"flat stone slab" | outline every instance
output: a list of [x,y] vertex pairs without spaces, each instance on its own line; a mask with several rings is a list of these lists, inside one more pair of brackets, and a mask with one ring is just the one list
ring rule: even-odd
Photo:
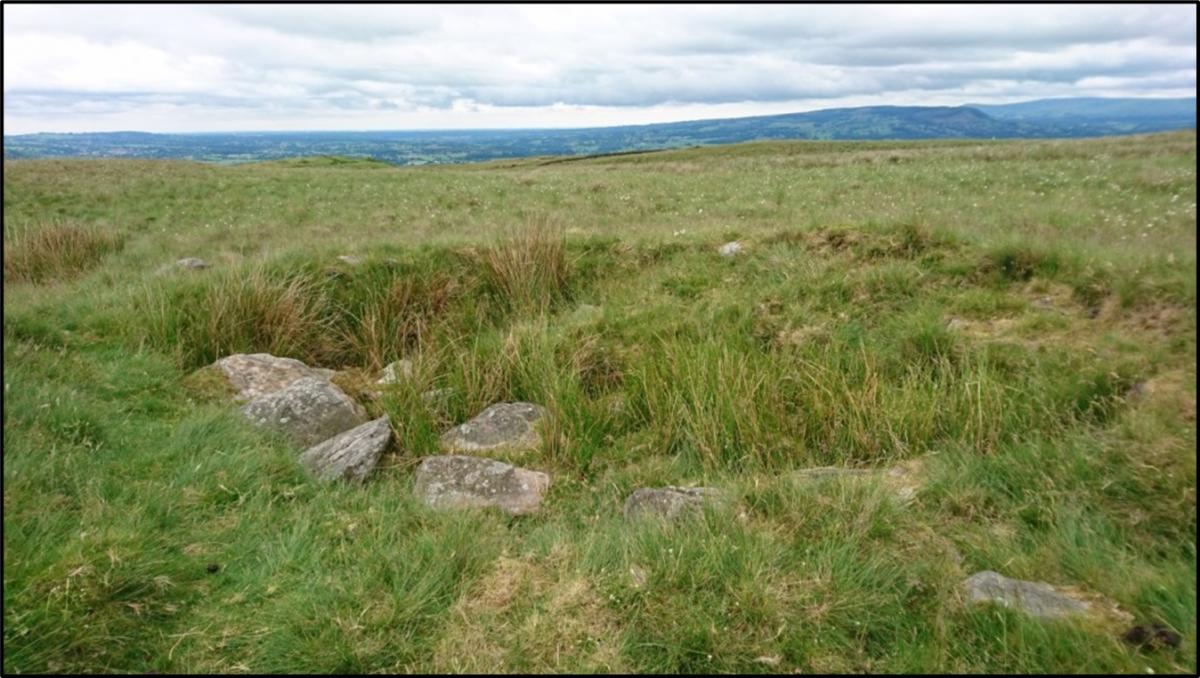
[[705,505],[714,505],[728,501],[728,495],[720,489],[708,487],[699,487],[687,488],[669,486],[661,488],[642,488],[637,490],[627,498],[624,508],[625,518],[632,519],[648,516],[659,516],[671,520],[690,515],[700,515]]
[[328,482],[338,480],[361,482],[373,471],[382,453],[391,441],[392,432],[387,415],[337,435],[307,449],[300,457],[301,463],[320,479]]
[[534,450],[541,446],[542,441],[536,425],[546,414],[545,407],[525,402],[495,403],[472,419],[446,432],[440,439],[442,450],[453,453],[465,453],[504,449],[515,450]]
[[282,389],[250,400],[241,410],[255,424],[279,431],[301,446],[310,447],[366,422],[367,418],[364,410],[338,387],[326,379],[319,377],[304,377],[291,383]]
[[432,507],[441,509],[482,508],[494,507],[514,516],[532,513],[537,510],[550,483],[550,477],[546,473],[519,468],[496,460],[459,455],[426,457],[416,470],[414,489],[416,495]]
[[327,379],[334,374],[333,370],[309,367],[299,360],[277,357],[267,353],[235,354],[216,360],[215,365],[238,392],[237,399],[242,400],[249,400],[278,391],[303,378],[310,377]]
[[1054,587],[1046,583],[1011,579],[992,571],[985,570],[972,575],[962,583],[970,603],[994,603],[1018,610],[1039,618],[1060,618],[1070,616],[1087,614],[1090,608],[1089,604],[1060,592]]

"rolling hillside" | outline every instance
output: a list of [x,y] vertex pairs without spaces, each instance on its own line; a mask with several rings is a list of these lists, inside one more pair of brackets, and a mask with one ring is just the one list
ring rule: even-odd
[[1178,100],[1130,99],[1058,99],[1000,106],[930,107],[883,106],[835,109],[771,116],[583,129],[426,131],[220,133],[202,134],[151,134],[135,132],[21,135],[4,137],[5,158],[94,157],[173,158],[229,163],[319,155],[365,157],[400,165],[461,162],[549,155],[583,155],[779,139],[833,140],[1043,138],[1100,136],[1196,128],[1195,98]]

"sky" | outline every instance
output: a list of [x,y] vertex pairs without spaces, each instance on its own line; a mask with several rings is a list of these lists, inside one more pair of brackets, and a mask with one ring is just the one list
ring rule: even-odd
[[999,103],[1065,96],[1150,97],[1196,96],[1196,7],[1192,5],[673,5],[335,5],[5,5],[4,10],[4,134],[133,130],[156,132],[581,127],[761,115],[860,105],[949,105]]

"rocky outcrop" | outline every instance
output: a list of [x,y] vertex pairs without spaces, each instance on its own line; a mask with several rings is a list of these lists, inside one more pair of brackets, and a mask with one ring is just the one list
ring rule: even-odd
[[550,477],[544,473],[520,468],[494,460],[467,456],[453,455],[449,456],[435,456],[424,459],[416,471],[414,488],[416,495],[432,507],[443,509],[482,508],[493,507],[515,516],[536,512],[550,483]]
[[361,482],[373,471],[381,455],[390,442],[392,433],[388,418],[384,416],[339,434],[307,449],[301,456],[300,462],[320,479],[327,481],[343,480]]
[[366,422],[366,415],[362,408],[340,389],[325,378],[306,376],[292,382],[282,389],[253,398],[242,408],[242,412],[254,423],[283,433],[296,443],[305,447],[311,446]]
[[469,421],[446,432],[441,438],[441,446],[445,451],[453,453],[469,453],[500,450],[532,450],[541,447],[541,437],[536,425],[547,415],[545,408],[531,403],[516,402],[494,404]]

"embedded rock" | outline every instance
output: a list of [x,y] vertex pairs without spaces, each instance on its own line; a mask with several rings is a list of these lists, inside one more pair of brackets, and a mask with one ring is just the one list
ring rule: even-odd
[[719,253],[725,257],[730,257],[738,253],[743,249],[743,245],[737,241],[732,241],[720,246]]
[[234,354],[218,360],[215,364],[224,374],[229,383],[238,391],[238,399],[247,400],[256,398],[282,389],[299,379],[307,377],[327,379],[335,372],[327,369],[311,368],[296,359],[276,357],[266,353],[255,354]]
[[446,451],[454,453],[488,451],[503,449],[512,450],[532,450],[541,446],[541,438],[536,425],[546,414],[545,408],[531,403],[515,402],[494,404],[469,421],[446,432],[441,438],[441,446]]
[[383,370],[381,378],[375,383],[380,384],[393,384],[399,382],[401,377],[406,379],[412,377],[413,371],[413,365],[411,361],[405,359],[401,359],[388,364]]
[[197,270],[206,269],[210,267],[209,263],[201,259],[193,257],[189,257],[176,260],[176,266],[180,268],[191,270]]
[[302,377],[277,391],[254,398],[242,408],[242,412],[252,421],[262,426],[281,432],[300,445],[308,447],[367,422],[366,415],[362,408],[334,384],[320,377]]
[[625,503],[624,514],[626,518],[636,518],[649,515],[656,515],[671,520],[687,515],[700,515],[705,504],[714,504],[727,501],[727,496],[723,491],[716,488],[706,487],[685,488],[670,486],[662,488],[642,488],[630,495]]
[[391,429],[388,418],[384,416],[339,434],[307,449],[301,456],[300,462],[320,479],[327,481],[344,480],[361,482],[373,471],[381,455],[391,440]]
[[537,510],[550,482],[548,474],[512,466],[495,460],[458,455],[426,457],[416,471],[414,489],[417,496],[434,508],[446,509],[495,507],[513,516],[532,513]]
[[1022,611],[1033,616],[1043,618],[1060,618],[1068,616],[1086,614],[1089,610],[1088,603],[1063,594],[1047,583],[1011,579],[992,571],[980,571],[964,581],[963,586],[971,603],[995,603]]

